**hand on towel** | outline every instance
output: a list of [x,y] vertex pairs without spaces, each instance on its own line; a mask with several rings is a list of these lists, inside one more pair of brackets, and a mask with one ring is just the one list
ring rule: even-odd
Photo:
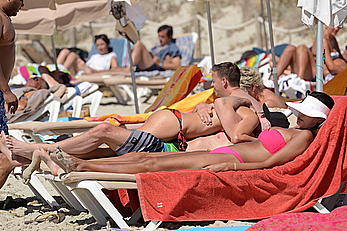
[[236,169],[236,163],[234,162],[224,162],[222,163],[215,164],[209,165],[204,167],[203,169],[207,169],[214,172],[221,172],[233,170],[235,171]]

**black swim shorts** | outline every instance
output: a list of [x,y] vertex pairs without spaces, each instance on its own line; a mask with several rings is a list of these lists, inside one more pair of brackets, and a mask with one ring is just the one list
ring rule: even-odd
[[158,138],[149,133],[142,131],[137,130],[133,130],[129,137],[128,138],[122,146],[121,145],[117,151],[116,149],[116,153],[118,156],[131,152],[162,152],[164,148],[164,142],[163,142]]

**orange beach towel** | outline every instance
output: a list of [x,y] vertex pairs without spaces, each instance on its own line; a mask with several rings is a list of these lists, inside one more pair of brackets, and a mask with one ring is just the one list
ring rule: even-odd
[[[184,99],[168,107],[171,108],[176,109],[182,112],[191,112],[200,102],[210,103],[214,102],[216,97],[213,88],[205,91],[195,94]],[[123,116],[116,114],[108,114],[98,117],[86,117],[85,119],[89,121],[106,121],[116,126],[123,124],[129,124],[142,123],[154,112],[148,112],[148,113]],[[161,106],[158,110],[165,108],[167,106]]]

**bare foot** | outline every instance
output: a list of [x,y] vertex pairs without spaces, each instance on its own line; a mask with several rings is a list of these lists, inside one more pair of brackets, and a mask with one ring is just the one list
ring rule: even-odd
[[28,143],[18,140],[15,138],[11,136],[7,136],[6,139],[6,144],[8,148],[12,153],[12,154],[17,156],[21,156],[28,159],[31,159],[32,154],[35,150],[40,148],[43,144],[38,144]]
[[52,161],[47,151],[46,151],[42,148],[39,149],[34,151],[32,155],[32,161],[28,167],[23,171],[23,175],[24,183],[27,184],[29,183],[30,179],[31,176],[34,171],[39,169],[41,161],[44,161],[50,170],[53,175],[57,176],[60,169],[60,167]]
[[40,158],[41,152],[40,150],[35,150],[32,155],[32,160],[29,166],[24,170],[22,175],[24,182],[24,184],[28,184],[30,181],[32,173],[40,168],[41,156]]
[[2,131],[1,130],[0,141],[0,152],[8,158],[8,159],[11,163],[13,165],[16,167],[17,166],[21,166],[21,165],[26,163],[25,159],[21,158],[16,159],[15,156],[12,155],[12,153],[8,147],[7,148],[6,141],[6,136],[4,132]]
[[84,160],[79,159],[70,155],[66,153],[58,147],[54,152],[50,153],[50,156],[53,161],[58,165],[67,173],[69,173],[75,171],[82,171],[81,165],[83,164]]

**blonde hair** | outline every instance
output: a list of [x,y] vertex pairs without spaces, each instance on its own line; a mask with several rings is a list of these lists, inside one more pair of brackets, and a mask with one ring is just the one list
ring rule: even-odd
[[252,86],[254,86],[259,89],[263,89],[266,87],[264,87],[261,75],[257,69],[249,67],[241,67],[240,70],[241,75],[240,82],[240,88],[241,88],[247,91],[250,90],[251,90]]

